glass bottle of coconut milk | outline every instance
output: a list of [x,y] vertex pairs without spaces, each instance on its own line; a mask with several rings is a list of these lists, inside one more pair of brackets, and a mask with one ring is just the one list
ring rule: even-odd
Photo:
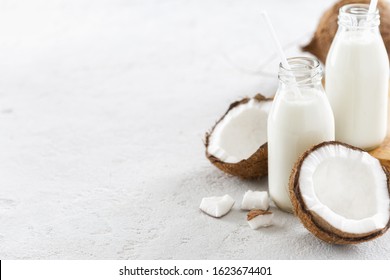
[[270,196],[278,207],[285,211],[292,212],[292,205],[290,201],[288,187],[290,174],[295,163],[300,156],[309,148],[324,141],[329,141],[334,140],[334,135],[335,131],[333,114],[329,103],[321,83],[323,73],[322,68],[318,60],[312,58],[302,57],[289,58],[290,70],[287,69],[281,64],[279,68],[279,86],[268,119],[268,157],[269,179],[269,188]]
[[379,30],[380,18],[378,10],[368,15],[368,5],[360,4],[350,4],[342,7],[339,12],[338,23],[339,27],[328,54],[326,62],[326,91],[334,113],[336,130],[335,135],[337,140],[368,150],[375,148],[384,140],[387,130],[387,123],[389,72],[389,59]]

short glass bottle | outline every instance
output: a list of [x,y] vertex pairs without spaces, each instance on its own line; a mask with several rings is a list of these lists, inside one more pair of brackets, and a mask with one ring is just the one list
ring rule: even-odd
[[285,68],[280,63],[279,74],[279,85],[268,119],[268,151],[269,189],[270,195],[275,204],[281,209],[288,212],[292,212],[292,205],[289,196],[289,188],[288,190],[289,179],[292,169],[298,158],[309,148],[324,141],[329,141],[334,140],[334,120],[332,111],[321,82],[323,73],[321,65],[317,59],[305,57],[288,58],[291,69],[289,70]]

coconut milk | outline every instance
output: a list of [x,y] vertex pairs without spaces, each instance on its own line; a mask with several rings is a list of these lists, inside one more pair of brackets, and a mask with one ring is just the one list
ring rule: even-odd
[[[380,15],[376,15],[378,21],[365,23],[366,13],[360,21],[364,26],[359,25],[359,14],[348,14],[352,8],[347,5],[340,9],[339,24],[339,30],[332,44],[326,63],[326,91],[334,113],[336,128],[336,140],[357,146],[364,149],[369,150],[379,145],[384,140],[387,130],[387,115],[389,75],[389,59],[383,41],[378,29]],[[343,27],[343,17],[348,17],[353,20],[346,20]],[[363,13],[365,9],[357,11]],[[351,26],[355,22],[358,26]]]
[[[316,76],[316,81],[310,81],[301,86],[299,80],[297,86],[299,89],[299,95],[292,87],[286,86],[279,73],[280,85],[268,118],[268,157],[269,179],[269,189],[270,195],[277,206],[283,210],[290,212],[292,211],[292,206],[290,201],[288,187],[290,174],[294,165],[299,157],[309,148],[324,141],[334,140],[334,121],[332,111],[321,84],[322,71],[321,69],[320,77]],[[318,61],[313,65],[320,67]]]

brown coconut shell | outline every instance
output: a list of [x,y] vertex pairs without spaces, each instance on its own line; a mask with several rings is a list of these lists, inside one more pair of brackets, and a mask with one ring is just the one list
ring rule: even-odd
[[[306,157],[314,151],[324,146],[331,145],[341,145],[354,150],[365,152],[365,151],[356,147],[336,141],[330,141],[328,142],[324,142],[309,149],[298,159],[293,169],[290,177],[289,186],[290,197],[293,207],[294,214],[298,217],[306,228],[313,234],[320,239],[329,243],[336,244],[355,244],[367,241],[372,240],[384,234],[390,228],[390,219],[384,228],[367,233],[361,234],[352,234],[343,232],[332,226],[325,220],[314,212],[310,210],[308,210],[301,195],[299,183],[300,169]],[[390,195],[390,185],[389,174],[386,168],[382,167],[387,177],[387,182],[389,193]]]
[[247,221],[249,221],[257,217],[257,216],[264,215],[268,215],[272,214],[272,212],[267,210],[257,209],[252,209],[252,211],[251,209],[249,213],[248,211],[247,217]]
[[[316,30],[312,39],[308,45],[302,47],[302,50],[309,52],[316,56],[321,62],[325,64],[327,55],[334,37],[338,28],[338,17],[339,9],[343,6],[349,4],[369,4],[371,0],[341,0],[335,4],[329,9],[324,13],[320,20]],[[388,53],[390,58],[390,4],[384,0],[379,0],[378,5],[379,12],[381,17],[380,20],[380,31],[386,47]]]
[[[208,149],[210,138],[215,128],[233,108],[249,102],[251,98],[245,98],[231,104],[228,109],[225,113],[215,124],[210,131],[205,133],[205,139],[204,143],[206,148],[206,156],[212,164],[224,172],[234,176],[237,176],[244,179],[251,179],[258,178],[264,176],[268,174],[268,154],[267,143],[260,146],[255,153],[250,156],[249,158],[236,163],[227,163],[222,161],[218,158],[212,155],[208,151]],[[273,100],[273,98],[267,98],[260,94],[258,94],[252,98],[259,102],[268,101]]]

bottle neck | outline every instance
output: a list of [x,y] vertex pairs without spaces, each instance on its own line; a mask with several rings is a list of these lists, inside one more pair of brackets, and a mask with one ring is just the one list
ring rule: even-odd
[[375,31],[379,31],[380,17],[378,9],[374,13],[369,13],[369,5],[365,4],[349,4],[341,7],[339,11],[338,21],[339,29],[345,31],[351,31],[349,30],[358,31],[363,31],[368,30]]
[[323,74],[323,71],[321,65],[317,59],[306,57],[295,57],[293,58],[289,58],[288,61],[291,69],[287,69],[280,63],[278,76],[279,80],[279,86],[283,88],[294,87],[303,88],[308,87],[312,87],[321,86],[321,82]]

